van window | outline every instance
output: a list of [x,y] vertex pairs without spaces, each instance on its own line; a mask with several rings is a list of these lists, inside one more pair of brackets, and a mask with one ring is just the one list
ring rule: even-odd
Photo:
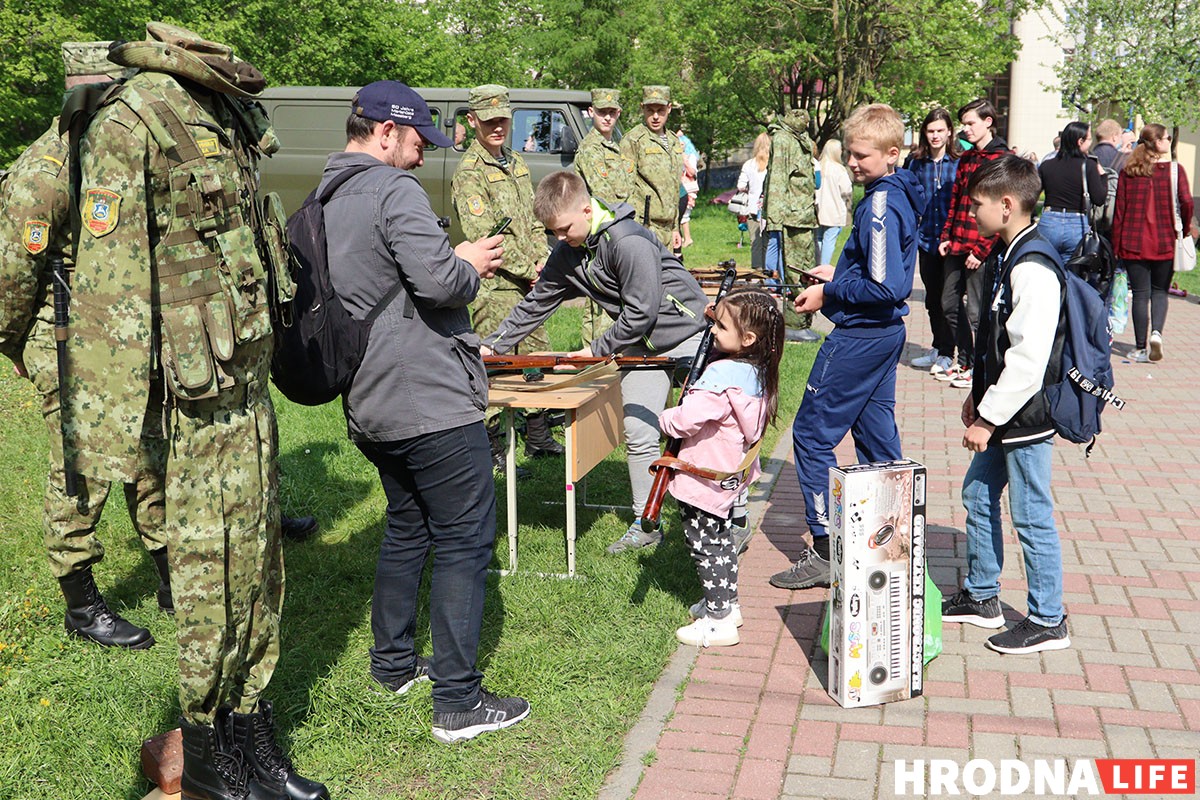
[[[432,116],[432,123],[434,128],[439,128],[440,110],[436,108],[429,108]],[[436,145],[426,143],[423,149],[426,151],[430,151],[438,149]]]
[[460,108],[455,111],[454,142],[454,149],[459,152],[464,152],[475,138],[475,132],[469,123],[467,118],[468,108]]
[[563,152],[564,130],[569,125],[561,111],[554,109],[514,109],[512,141],[514,149],[528,153],[552,153]]

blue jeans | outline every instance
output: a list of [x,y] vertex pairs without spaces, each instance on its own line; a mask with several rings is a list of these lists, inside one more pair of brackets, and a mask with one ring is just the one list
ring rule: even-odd
[[782,252],[782,231],[767,231],[763,234],[766,238],[765,272],[773,273],[782,277],[783,273]]
[[1089,224],[1085,214],[1078,212],[1057,212],[1045,211],[1038,220],[1038,230],[1058,251],[1064,264],[1069,259],[1089,228]]
[[820,255],[819,260],[820,265],[831,264],[836,245],[837,239],[843,226],[832,227],[830,226],[818,226],[817,231]]
[[1004,527],[1001,514],[1001,496],[1006,484],[1009,489],[1011,518],[1022,547],[1028,584],[1027,604],[1030,620],[1044,626],[1055,626],[1063,620],[1063,572],[1060,540],[1054,521],[1051,489],[1052,438],[1040,442],[1015,445],[989,445],[984,452],[975,454],[964,479],[962,495],[967,514],[966,527],[968,569],[964,587],[973,599],[983,601],[998,595],[1004,558],[1003,546]]
[[412,671],[416,655],[413,642],[420,582],[431,544],[434,548],[429,604],[433,657],[430,670],[434,711],[467,711],[477,704],[482,676],[476,665],[482,622],[487,566],[493,554],[496,509],[490,447],[483,422],[393,442],[355,442],[378,471],[387,500],[387,523],[377,562],[371,620],[374,645],[370,650],[372,674],[387,681]]

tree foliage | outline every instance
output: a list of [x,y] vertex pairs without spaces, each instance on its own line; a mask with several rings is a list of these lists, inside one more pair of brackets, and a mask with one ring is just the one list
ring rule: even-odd
[[1074,95],[1079,103],[1094,106],[1115,106],[1123,113],[1140,114],[1147,119],[1175,126],[1200,124],[1200,5],[1193,0],[1076,0],[1059,16],[1065,31],[1062,44],[1070,53],[1057,70],[1065,93]]

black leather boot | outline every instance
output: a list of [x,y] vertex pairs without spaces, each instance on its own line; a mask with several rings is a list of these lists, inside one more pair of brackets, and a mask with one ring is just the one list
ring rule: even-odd
[[283,537],[291,541],[304,541],[317,532],[319,526],[315,517],[309,516],[294,518],[283,515],[281,519],[281,529]]
[[149,553],[161,582],[156,590],[157,600],[160,611],[170,614],[174,614],[173,598],[170,581],[167,547],[164,547]]
[[329,793],[324,784],[304,778],[296,773],[291,761],[283,752],[276,741],[271,704],[266,701],[259,701],[259,712],[250,714],[233,713],[233,728],[237,743],[251,771],[261,784],[279,791],[289,800],[329,800]]
[[[506,438],[499,430],[498,426],[494,429],[489,427],[487,430],[494,471],[501,476],[506,475]],[[516,465],[515,470],[516,479],[521,480],[531,477],[532,473],[527,469]]]
[[260,783],[236,742],[232,709],[227,705],[217,710],[213,725],[194,725],[180,719],[183,756],[183,770],[181,778],[181,800],[285,800],[282,793]]
[[117,646],[132,649],[147,649],[156,642],[149,630],[134,625],[111,610],[96,587],[90,566],[58,579],[66,601],[65,628],[69,634],[106,646]]
[[525,454],[530,457],[557,456],[565,453],[565,447],[554,439],[547,418],[546,412],[543,411],[535,414],[530,414],[526,417]]

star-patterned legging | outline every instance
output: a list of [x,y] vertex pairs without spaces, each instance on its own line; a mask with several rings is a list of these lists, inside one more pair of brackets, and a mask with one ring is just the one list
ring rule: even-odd
[[731,612],[733,604],[737,602],[737,582],[738,568],[736,548],[732,536],[731,520],[721,518],[683,502],[679,502],[685,537],[697,569],[707,606],[708,615],[717,619],[724,618]]

